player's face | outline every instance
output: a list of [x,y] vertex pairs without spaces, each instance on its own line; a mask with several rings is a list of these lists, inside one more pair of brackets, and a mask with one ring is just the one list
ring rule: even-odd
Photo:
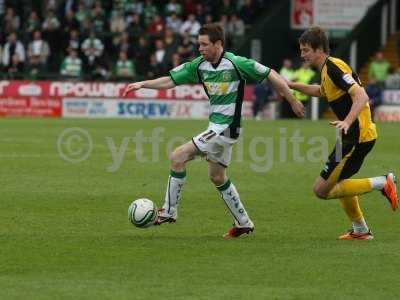
[[210,40],[208,35],[199,35],[198,37],[199,51],[205,60],[213,62],[213,61],[217,59],[218,51],[217,43],[212,43]]
[[302,60],[303,58],[305,62],[311,64],[309,65],[317,66],[317,64],[319,60],[319,58],[323,52],[322,53],[320,49],[315,49],[315,50],[308,44],[300,44],[300,48]]

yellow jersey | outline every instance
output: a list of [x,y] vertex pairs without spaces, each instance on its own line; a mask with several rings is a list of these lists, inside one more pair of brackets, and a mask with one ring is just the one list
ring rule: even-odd
[[[331,108],[336,116],[339,120],[344,120],[350,111],[353,103],[350,93],[357,85],[362,87],[362,85],[358,76],[345,62],[340,59],[328,56],[321,70],[321,77],[320,92],[322,96],[326,98]],[[377,136],[376,126],[373,122],[371,116],[371,110],[369,104],[367,103],[360,113],[358,117],[350,127],[347,135],[343,135],[343,139],[361,143],[375,140]]]

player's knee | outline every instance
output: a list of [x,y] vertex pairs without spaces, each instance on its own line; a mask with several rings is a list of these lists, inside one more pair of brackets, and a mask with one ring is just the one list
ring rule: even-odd
[[214,184],[214,185],[219,186],[224,184],[226,180],[226,179],[224,174],[214,173],[209,175],[210,179]]
[[320,199],[325,199],[323,200],[327,199],[328,194],[321,188],[318,186],[314,186],[313,191],[316,197],[318,197]]
[[171,163],[172,167],[179,168],[184,165],[186,160],[185,158],[185,154],[182,148],[177,148],[171,153],[169,158]]

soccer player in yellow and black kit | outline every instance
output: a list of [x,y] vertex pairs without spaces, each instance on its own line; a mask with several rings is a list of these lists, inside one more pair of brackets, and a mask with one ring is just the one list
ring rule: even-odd
[[368,96],[362,86],[357,74],[342,60],[329,55],[329,41],[324,31],[318,27],[312,27],[303,33],[299,40],[301,56],[304,60],[321,71],[321,83],[310,85],[293,82],[289,82],[289,87],[312,96],[325,97],[338,120],[330,123],[341,131],[341,140],[337,144],[320,175],[316,180],[313,189],[316,196],[322,199],[340,199],[342,205],[352,224],[352,229],[338,238],[346,240],[372,240],[373,236],[365,221],[358,201],[359,195],[379,189],[389,201],[393,210],[397,209],[398,201],[395,175],[391,172],[383,176],[359,179],[349,179],[358,172],[366,156],[372,149],[378,136],[375,124],[372,122]]

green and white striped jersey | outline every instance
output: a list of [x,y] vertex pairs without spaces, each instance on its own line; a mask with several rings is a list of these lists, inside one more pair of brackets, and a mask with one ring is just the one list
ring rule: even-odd
[[176,85],[202,83],[206,93],[210,100],[209,129],[228,137],[235,138],[239,137],[241,117],[241,112],[244,93],[244,87],[246,82],[258,82],[268,77],[270,69],[254,60],[235,55],[229,52],[224,52],[217,64],[213,64],[207,61],[201,56],[189,62],[183,64],[171,70],[169,74]]

